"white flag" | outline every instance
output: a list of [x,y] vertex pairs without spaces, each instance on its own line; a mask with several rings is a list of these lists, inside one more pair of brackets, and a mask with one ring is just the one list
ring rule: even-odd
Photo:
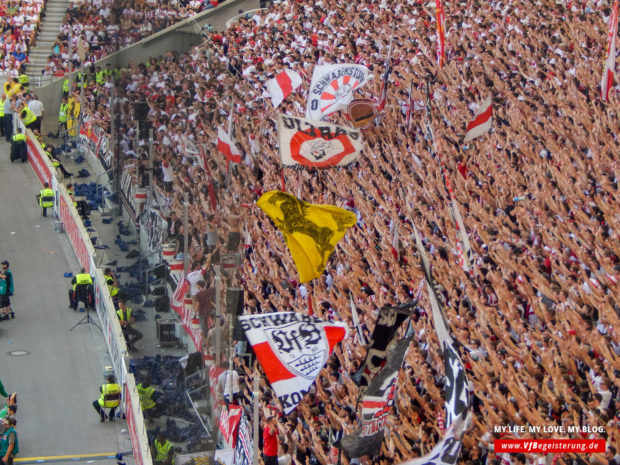
[[483,103],[472,121],[467,126],[467,132],[463,142],[467,142],[486,133],[491,129],[492,123],[492,100],[489,96]]
[[346,108],[353,98],[353,92],[365,84],[368,80],[370,72],[365,66],[353,64],[332,64],[328,65],[318,65],[314,68],[310,90],[307,105],[306,118],[314,120],[319,120],[328,115],[335,112]]
[[283,100],[302,84],[302,79],[298,72],[288,69],[285,70],[266,82],[266,88],[270,95],[274,108],[278,107]]
[[311,387],[336,345],[347,336],[347,326],[343,323],[331,323],[312,316],[291,312],[281,312],[268,314],[240,316],[239,320],[247,338],[286,414],[292,411]]

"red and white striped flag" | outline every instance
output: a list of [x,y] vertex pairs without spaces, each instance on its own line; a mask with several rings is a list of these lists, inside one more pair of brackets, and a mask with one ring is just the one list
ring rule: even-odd
[[618,26],[618,0],[615,0],[611,16],[610,17],[610,24],[608,34],[607,54],[601,81],[601,97],[603,101],[608,101],[610,89],[613,87],[614,74],[615,70],[616,46],[616,41]]
[[492,100],[489,96],[482,104],[472,121],[467,126],[467,132],[463,141],[463,142],[467,142],[486,133],[491,129],[492,123]]
[[218,140],[217,147],[218,151],[226,156],[227,165],[231,162],[240,163],[241,159],[241,153],[235,145],[233,140],[229,136],[222,128],[218,127]]
[[285,70],[266,82],[266,88],[270,95],[273,107],[276,108],[280,105],[282,101],[296,89],[302,85],[302,79],[300,74],[290,69],[285,69]]
[[436,31],[437,37],[437,50],[436,55],[437,59],[437,63],[440,68],[444,65],[445,57],[445,17],[443,5],[441,0],[436,0],[436,17],[437,27]]

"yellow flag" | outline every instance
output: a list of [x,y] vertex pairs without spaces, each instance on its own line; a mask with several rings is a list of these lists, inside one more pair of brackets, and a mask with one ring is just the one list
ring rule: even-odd
[[350,227],[356,224],[357,218],[356,213],[331,205],[316,205],[308,203],[289,194],[277,190],[267,192],[257,201],[257,205],[268,215],[283,235],[298,270],[300,283],[308,282],[320,276],[324,270],[327,262],[336,245]]

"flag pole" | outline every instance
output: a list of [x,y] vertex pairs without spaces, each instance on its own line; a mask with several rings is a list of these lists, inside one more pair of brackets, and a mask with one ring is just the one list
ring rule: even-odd
[[[233,120],[234,104],[235,106],[234,100],[231,103],[231,108],[230,108],[228,125],[227,132],[230,141],[234,146],[233,131]],[[230,179],[231,175],[230,170],[230,162],[231,161],[227,160],[226,167],[226,189],[228,192],[230,185]],[[231,145],[231,150],[233,148]]]
[[257,369],[254,370],[253,391],[253,456],[252,465],[258,465],[259,451],[259,407],[260,381],[260,377]]

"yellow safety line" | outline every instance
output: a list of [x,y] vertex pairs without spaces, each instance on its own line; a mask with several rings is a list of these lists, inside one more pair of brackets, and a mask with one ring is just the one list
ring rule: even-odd
[[70,459],[89,457],[94,457],[109,456],[113,457],[117,454],[113,453],[91,453],[89,454],[76,454],[68,455],[52,456],[30,457],[25,457],[15,458],[14,462],[32,461],[39,460]]

